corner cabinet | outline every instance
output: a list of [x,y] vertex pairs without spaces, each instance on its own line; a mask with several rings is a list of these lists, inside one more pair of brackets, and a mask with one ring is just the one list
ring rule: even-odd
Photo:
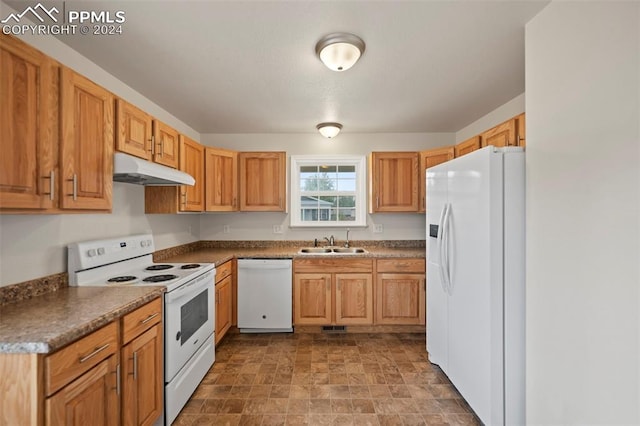
[[415,152],[372,152],[370,156],[370,213],[389,212],[419,212],[419,154]]
[[205,152],[205,209],[207,211],[238,211],[238,153],[234,151],[206,147]]
[[376,267],[376,308],[375,323],[393,325],[424,325],[426,317],[425,259],[378,259]]
[[239,152],[239,181],[240,211],[263,211],[286,212],[286,152]]
[[113,133],[114,99],[111,93],[82,76],[63,66],[61,70],[60,92],[61,100],[61,139],[60,144],[61,164],[61,207],[65,209],[110,210],[112,203],[113,169]]
[[455,157],[455,150],[453,146],[439,148],[423,151],[420,152],[420,197],[419,212],[426,212],[426,169],[450,160]]
[[187,185],[177,186],[145,186],[145,213],[161,213],[168,214],[182,212],[200,212],[204,210],[205,183],[204,158],[204,147],[191,139],[183,135],[179,135],[180,145],[179,169],[191,175],[195,180],[195,185],[191,186]]
[[308,258],[310,259],[294,259],[294,325],[373,325],[373,259]]

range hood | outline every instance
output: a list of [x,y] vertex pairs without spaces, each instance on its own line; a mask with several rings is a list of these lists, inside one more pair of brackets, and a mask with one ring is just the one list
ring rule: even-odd
[[195,183],[195,179],[187,173],[158,164],[124,153],[116,152],[114,155],[114,172],[113,181],[122,182],[150,186],[169,186],[188,185],[193,186]]

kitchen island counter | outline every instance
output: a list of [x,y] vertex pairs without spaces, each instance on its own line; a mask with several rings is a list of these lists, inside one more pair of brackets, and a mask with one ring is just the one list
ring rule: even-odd
[[51,353],[130,312],[156,298],[161,297],[165,290],[165,287],[147,286],[135,287],[115,286],[113,287],[68,287],[29,299],[0,306],[0,353]]

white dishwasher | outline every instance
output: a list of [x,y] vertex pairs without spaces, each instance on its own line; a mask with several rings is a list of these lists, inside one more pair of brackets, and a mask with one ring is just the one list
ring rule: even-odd
[[238,321],[238,327],[241,333],[281,332],[292,332],[292,259],[238,259],[237,263]]

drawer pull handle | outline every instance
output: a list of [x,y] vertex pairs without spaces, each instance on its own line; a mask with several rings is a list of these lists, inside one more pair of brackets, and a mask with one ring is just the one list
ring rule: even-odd
[[80,363],[84,363],[85,362],[96,355],[100,352],[107,348],[109,345],[110,344],[106,344],[94,350],[94,351],[89,354],[85,356],[80,358],[79,361]]
[[159,314],[160,313],[155,313],[151,315],[150,315],[145,319],[140,321],[141,324],[145,324],[152,320],[154,318],[158,316]]

